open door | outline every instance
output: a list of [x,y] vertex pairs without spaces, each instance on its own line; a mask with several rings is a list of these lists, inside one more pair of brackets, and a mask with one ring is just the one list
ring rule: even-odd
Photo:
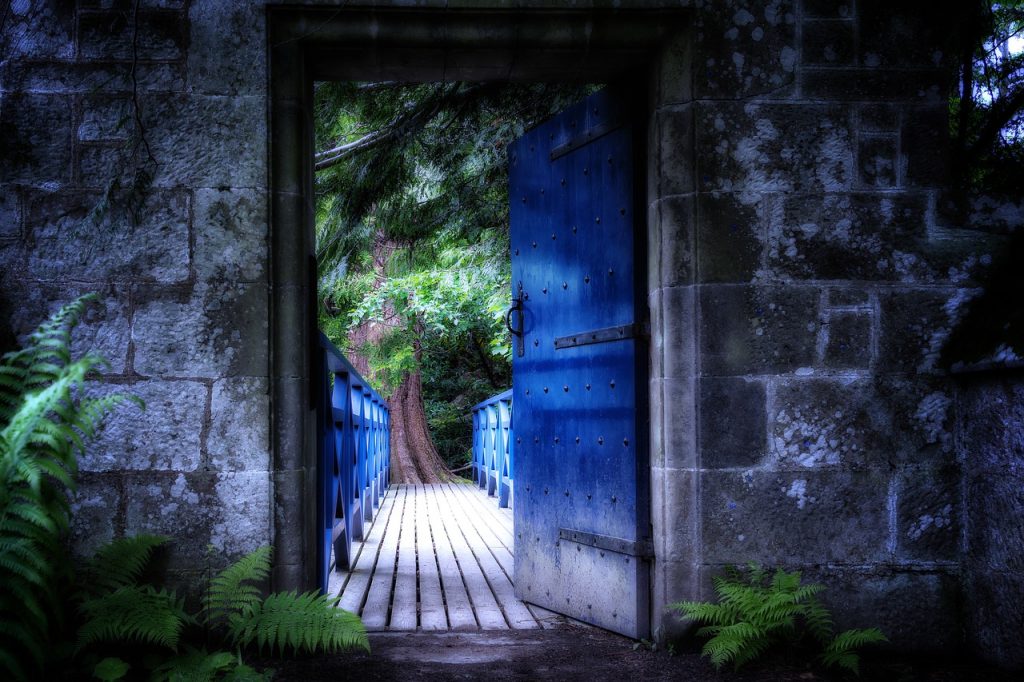
[[634,139],[641,127],[630,112],[629,99],[606,88],[522,136],[509,151],[513,307],[508,314],[513,334],[513,407],[515,411],[515,587],[518,598],[634,638],[649,636],[649,574],[650,542],[646,388],[647,363],[644,230],[636,215],[638,181]]

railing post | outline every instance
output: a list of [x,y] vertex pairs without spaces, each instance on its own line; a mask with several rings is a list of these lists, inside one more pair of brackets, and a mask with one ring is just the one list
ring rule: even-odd
[[513,467],[514,435],[512,420],[512,392],[510,390],[479,403],[473,409],[473,425],[474,431],[472,461],[473,477],[478,486],[487,489],[488,495],[496,496],[500,507],[508,507],[512,505],[514,487],[513,482]]
[[321,332],[316,371],[322,385],[317,394],[318,501],[317,512],[323,540],[317,550],[320,588],[326,593],[330,571],[332,550],[335,558],[334,565],[338,570],[351,568],[352,542],[363,537],[364,521],[373,517],[373,506],[378,505],[383,491],[389,483],[390,455],[390,416],[386,403],[360,376],[333,344]]

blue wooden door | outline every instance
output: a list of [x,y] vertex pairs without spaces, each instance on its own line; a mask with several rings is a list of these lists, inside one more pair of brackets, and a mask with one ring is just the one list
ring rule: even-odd
[[636,217],[635,133],[625,99],[605,89],[522,136],[509,151],[513,309],[508,320],[518,335],[513,341],[513,403],[515,411],[515,588],[520,599],[637,638],[649,635],[649,476],[646,403],[645,280],[643,222]]

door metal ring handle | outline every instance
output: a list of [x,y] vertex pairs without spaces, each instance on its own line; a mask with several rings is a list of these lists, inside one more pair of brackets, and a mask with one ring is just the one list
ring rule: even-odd
[[[520,299],[515,301],[506,313],[505,319],[506,327],[511,334],[515,336],[522,336],[523,332],[522,325],[522,300]],[[512,327],[512,314],[519,311],[520,315],[519,323],[520,327],[518,330]]]

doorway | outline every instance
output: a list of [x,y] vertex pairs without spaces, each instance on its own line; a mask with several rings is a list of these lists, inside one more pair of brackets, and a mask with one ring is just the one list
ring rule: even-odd
[[[273,581],[281,588],[309,587],[315,580],[315,515],[302,499],[315,499],[315,462],[310,460],[314,421],[309,409],[314,388],[310,383],[311,324],[317,294],[311,228],[311,91],[313,79],[372,80],[380,79],[421,80],[549,80],[604,81],[632,71],[652,83],[647,93],[656,106],[659,95],[658,75],[664,68],[665,39],[687,27],[685,12],[547,11],[306,10],[270,9],[270,29],[272,322],[271,326],[273,435],[275,458],[275,543],[278,549]],[[653,510],[655,549],[657,553],[660,514]],[[651,223],[652,243],[657,243],[657,224]],[[648,193],[658,194],[657,182],[649,182]],[[656,344],[659,332],[656,325],[651,334]]]

